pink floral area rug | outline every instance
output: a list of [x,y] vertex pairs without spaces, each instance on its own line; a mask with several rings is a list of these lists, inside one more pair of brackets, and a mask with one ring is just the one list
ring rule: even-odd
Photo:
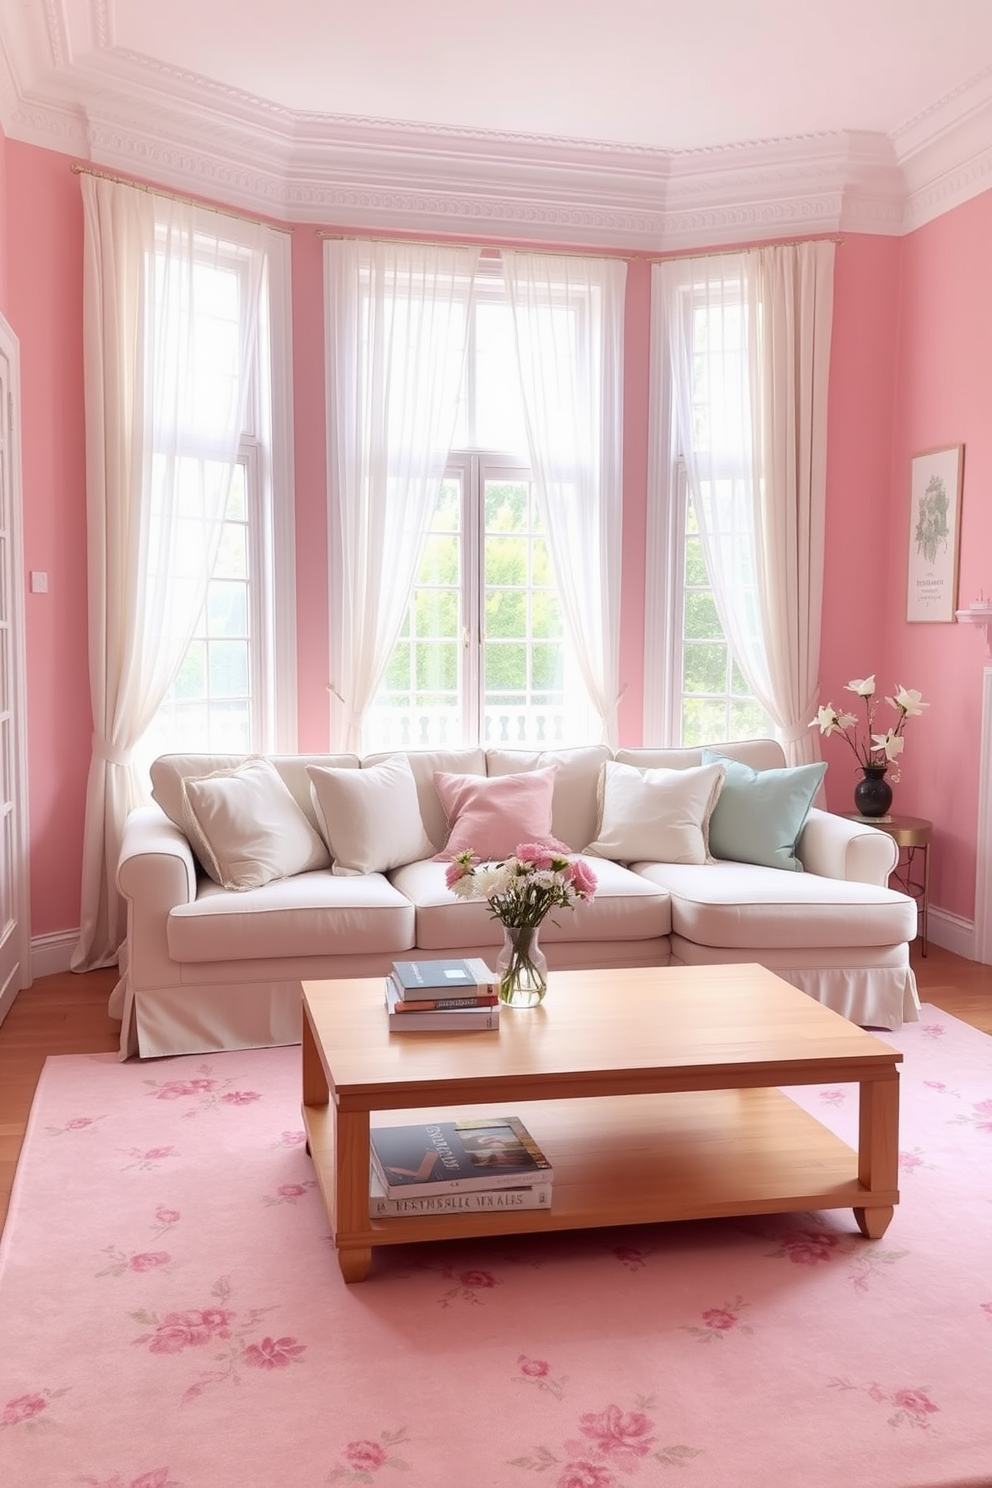
[[[52,1057],[39,1085],[0,1255],[0,1482],[7,1488],[299,1488],[365,1483],[380,1488],[660,1488],[976,1488],[992,1479],[992,1040],[928,1006],[920,1023],[883,1038],[902,1049],[901,1203],[883,1240],[862,1240],[846,1210],[378,1250],[367,1282],[348,1288],[340,1275],[300,1126],[299,1049],[266,1050],[120,1065],[112,1055]],[[857,1126],[857,1090],[846,1086],[793,1092],[849,1141]]]

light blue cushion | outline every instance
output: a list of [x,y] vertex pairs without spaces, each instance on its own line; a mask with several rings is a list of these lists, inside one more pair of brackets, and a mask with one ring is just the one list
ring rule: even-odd
[[793,871],[803,871],[795,851],[797,842],[827,767],[824,762],[794,767],[757,771],[747,765],[712,751],[703,750],[703,763],[723,763],[727,774],[710,819],[709,834],[710,852],[715,858],[750,863]]

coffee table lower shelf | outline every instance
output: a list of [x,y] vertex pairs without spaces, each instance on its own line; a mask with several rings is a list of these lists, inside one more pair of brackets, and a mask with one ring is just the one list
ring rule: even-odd
[[[335,1174],[335,1113],[332,1105],[302,1107],[309,1145],[345,1280],[363,1280],[377,1246],[518,1233],[849,1207],[863,1235],[879,1239],[890,1222],[899,1192],[869,1187],[870,1176],[859,1155],[781,1091],[773,1089],[732,1089],[511,1103],[554,1164],[552,1209],[369,1219],[367,1211],[367,1164],[358,1172],[359,1154],[368,1152],[367,1111],[338,1116],[340,1150],[355,1157],[355,1170]],[[373,1126],[509,1113],[505,1105],[373,1112]]]

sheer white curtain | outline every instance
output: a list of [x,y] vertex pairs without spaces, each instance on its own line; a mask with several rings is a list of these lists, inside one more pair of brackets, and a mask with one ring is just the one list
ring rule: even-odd
[[670,370],[677,445],[683,456],[720,619],[734,656],[753,693],[773,720],[791,764],[816,759],[818,746],[807,725],[816,705],[822,599],[827,397],[832,316],[834,244],[817,242],[664,263],[653,267],[653,359],[657,368],[665,360]]
[[90,686],[94,728],[86,804],[80,938],[71,962],[76,971],[113,963],[126,931],[124,908],[114,883],[126,814],[146,797],[131,760],[134,749],[162,701],[202,608],[243,426],[264,270],[264,228],[84,173],[84,360],[86,424]]
[[374,699],[403,622],[453,438],[466,358],[478,249],[435,245],[326,240],[324,249],[329,447],[332,699],[331,748],[361,752],[363,720]]
[[619,260],[565,257],[502,250],[507,295],[513,317],[530,458],[566,624],[589,697],[602,719],[604,741],[614,748],[618,744],[619,649],[622,493],[623,327],[626,264]]

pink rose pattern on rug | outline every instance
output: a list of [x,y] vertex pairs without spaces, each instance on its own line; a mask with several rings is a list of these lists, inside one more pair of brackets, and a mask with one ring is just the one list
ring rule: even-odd
[[754,1334],[754,1328],[743,1319],[744,1312],[750,1306],[738,1295],[733,1303],[725,1303],[721,1306],[708,1308],[702,1312],[700,1323],[695,1325],[682,1325],[682,1329],[696,1337],[702,1342],[709,1342],[725,1338],[731,1334],[750,1335]]
[[65,1394],[70,1387],[64,1387],[60,1389],[41,1389],[17,1396],[7,1401],[0,1410],[0,1432],[13,1427],[22,1427],[30,1431],[39,1427],[48,1428],[54,1424],[49,1408],[51,1401]]
[[[152,1329],[133,1340],[134,1344],[147,1344],[150,1354],[174,1355],[211,1346],[210,1356],[219,1367],[199,1371],[196,1378],[181,1394],[181,1403],[185,1405],[198,1398],[208,1386],[225,1382],[240,1384],[244,1367],[265,1372],[282,1369],[301,1362],[306,1346],[290,1335],[275,1339],[268,1335],[249,1343],[248,1336],[273,1307],[253,1308],[243,1314],[224,1305],[171,1311],[162,1316],[143,1310],[131,1313],[135,1321]],[[217,1280],[210,1292],[216,1303],[224,1304],[231,1300],[232,1290],[227,1277]],[[212,1346],[217,1343],[224,1345],[215,1351]]]
[[[110,1055],[55,1059],[43,1077],[0,1255],[0,1483],[20,1488],[239,1488],[286,1482],[297,1488],[400,1482],[432,1488],[659,1488],[839,1488],[870,1463],[873,1488],[980,1481],[992,1457],[986,1394],[992,1371],[992,1303],[986,1261],[992,1250],[992,1209],[975,1178],[987,1166],[992,1118],[992,1044],[930,1009],[924,1023],[884,1037],[905,1051],[900,1131],[902,1202],[883,1241],[864,1241],[844,1211],[386,1248],[375,1255],[369,1282],[349,1289],[342,1283],[299,1117],[299,1048],[121,1065]],[[788,1092],[848,1143],[858,1127],[856,1089],[830,1086]],[[72,1220],[45,1225],[56,1195]]]
[[519,1373],[515,1376],[515,1380],[548,1392],[557,1400],[562,1400],[564,1387],[567,1382],[567,1374],[555,1379],[552,1374],[551,1366],[547,1360],[531,1358],[525,1355],[520,1355],[517,1360]]
[[246,1106],[262,1099],[261,1093],[250,1089],[229,1088],[234,1083],[231,1079],[223,1080],[215,1077],[212,1064],[205,1063],[198,1066],[196,1075],[192,1078],[173,1078],[162,1081],[149,1079],[144,1082],[149,1086],[149,1094],[159,1101],[170,1101],[183,1102],[185,1106],[182,1112],[184,1118],[194,1117],[204,1111],[213,1109],[219,1106]]
[[932,1400],[927,1390],[915,1387],[900,1386],[888,1392],[875,1382],[865,1385],[858,1385],[842,1379],[830,1381],[833,1387],[843,1390],[859,1390],[873,1401],[891,1411],[887,1418],[887,1424],[893,1428],[908,1427],[936,1433],[937,1428],[932,1418],[941,1409]]
[[612,1488],[621,1481],[619,1475],[630,1477],[657,1461],[666,1466],[683,1465],[701,1454],[699,1449],[682,1444],[660,1445],[653,1416],[654,1404],[652,1397],[638,1397],[631,1411],[611,1402],[599,1410],[581,1414],[575,1424],[577,1435],[552,1448],[543,1443],[509,1462],[511,1466],[544,1473],[550,1471],[555,1488]]
[[360,1439],[349,1441],[341,1452],[343,1462],[332,1469],[325,1480],[328,1484],[341,1483],[360,1483],[365,1484],[377,1482],[379,1471],[393,1469],[406,1472],[412,1464],[401,1456],[397,1455],[395,1449],[408,1441],[407,1428],[383,1432],[378,1440]]

